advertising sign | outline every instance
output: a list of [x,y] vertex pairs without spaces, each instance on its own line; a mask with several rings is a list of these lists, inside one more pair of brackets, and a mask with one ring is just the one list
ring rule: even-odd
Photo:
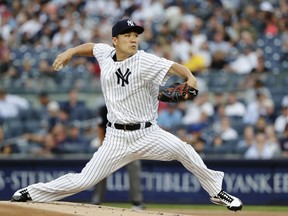
[[[227,192],[239,197],[246,204],[288,204],[288,169],[283,161],[263,161],[259,162],[251,161],[227,161],[207,160],[205,162],[209,168],[224,171],[225,175],[223,183],[223,187]],[[203,204],[210,203],[209,196],[206,191],[204,191],[196,177],[190,173],[178,162],[142,161],[142,185],[144,198],[146,203],[182,203]],[[39,182],[47,182],[67,173],[71,172],[73,173],[80,172],[88,160],[64,160],[46,159],[44,160],[12,160],[0,161],[0,200],[9,200],[15,191],[28,185]],[[125,202],[129,201],[129,178],[125,166],[107,178],[107,192],[105,198],[105,202]],[[91,188],[87,190],[67,198],[65,200],[69,201],[90,202],[91,197],[94,189]]]

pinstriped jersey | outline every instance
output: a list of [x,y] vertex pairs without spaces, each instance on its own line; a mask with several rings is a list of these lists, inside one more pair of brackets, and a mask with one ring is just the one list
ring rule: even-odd
[[99,43],[94,45],[93,49],[93,53],[97,60],[100,66],[101,72],[100,78],[102,91],[105,99],[108,111],[107,117],[110,122],[123,123],[121,124],[146,122],[147,121],[156,122],[158,106],[158,99],[159,85],[164,85],[170,76],[168,71],[174,62],[145,52],[146,51],[138,50],[137,53],[123,61],[116,62],[112,59],[116,49],[106,44]]

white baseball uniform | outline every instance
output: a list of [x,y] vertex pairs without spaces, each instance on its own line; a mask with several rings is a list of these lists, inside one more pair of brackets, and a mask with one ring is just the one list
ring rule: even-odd
[[[107,118],[111,124],[107,128],[106,135],[103,144],[93,156],[80,173],[71,173],[67,174],[47,183],[39,183],[28,186],[28,191],[33,201],[37,201],[42,202],[59,200],[92,187],[104,178],[125,165],[134,160],[142,159],[167,161],[176,160],[180,161],[184,166],[188,170],[195,175],[203,187],[208,193],[212,197],[216,196],[222,188],[222,184],[224,173],[219,171],[215,171],[207,168],[203,161],[191,145],[184,142],[175,136],[161,129],[156,123],[158,104],[157,98],[159,90],[159,85],[165,84],[169,77],[168,70],[172,66],[173,62],[142,51],[137,51],[137,53],[125,60],[117,62],[113,60],[115,49],[107,44],[95,44],[93,52],[100,65],[101,71],[101,84],[108,111]],[[140,124],[141,128],[137,130],[128,130],[116,129],[115,123],[120,124]],[[145,127],[145,122],[151,122],[151,125]]]

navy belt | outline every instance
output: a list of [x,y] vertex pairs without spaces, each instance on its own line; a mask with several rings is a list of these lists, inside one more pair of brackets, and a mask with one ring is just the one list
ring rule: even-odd
[[[136,130],[141,129],[141,125],[140,123],[138,124],[121,124],[108,122],[107,125],[107,126],[112,127],[113,124],[114,128],[121,130],[128,131],[132,131]],[[151,126],[153,124],[150,122],[145,122],[144,128],[147,128]]]

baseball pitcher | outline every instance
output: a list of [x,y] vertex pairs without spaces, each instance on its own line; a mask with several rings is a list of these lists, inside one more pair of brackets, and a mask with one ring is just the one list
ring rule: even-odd
[[[94,57],[98,60],[101,70],[101,85],[108,112],[107,116],[108,121],[106,134],[102,145],[80,173],[69,173],[47,183],[36,183],[19,190],[12,196],[12,201],[24,201],[31,200],[38,202],[56,201],[90,188],[109,175],[132,161],[140,159],[168,161],[177,160],[182,163],[185,168],[196,176],[202,186],[207,192],[213,203],[225,206],[230,210],[236,211],[242,209],[242,201],[222,190],[223,172],[209,169],[191,145],[184,142],[172,134],[160,128],[156,123],[159,100],[179,102],[192,99],[197,96],[197,81],[189,69],[175,62],[148,53],[142,50],[138,50],[139,36],[144,31],[143,27],[138,25],[130,19],[124,19],[117,22],[112,29],[112,46],[101,43],[86,43],[69,49],[58,55],[53,64],[53,69],[58,70],[68,64],[72,57],[77,55]],[[159,86],[164,84],[172,74],[182,77],[187,81],[183,84],[175,85],[159,94]]]

